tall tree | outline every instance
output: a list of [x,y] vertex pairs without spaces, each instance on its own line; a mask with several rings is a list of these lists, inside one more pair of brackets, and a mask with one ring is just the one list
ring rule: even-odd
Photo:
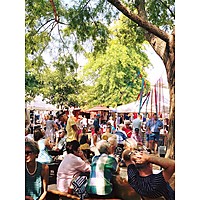
[[58,59],[58,61],[53,61],[53,65],[50,70],[50,68],[46,68],[43,72],[42,74],[43,86],[40,90],[40,93],[42,93],[44,98],[48,99],[49,103],[55,104],[59,106],[63,109],[68,106],[68,105],[72,100],[74,103],[78,103],[76,99],[77,99],[77,95],[79,95],[82,87],[82,83],[78,77],[75,69],[77,68],[77,63],[74,62],[73,58],[67,56],[63,56]]
[[[89,54],[87,54],[88,62],[83,68],[82,73],[85,80],[84,82],[88,82],[92,85],[88,101],[88,106],[102,104],[102,105],[115,107],[119,104],[126,104],[136,100],[141,89],[142,78],[146,79],[147,75],[144,69],[149,66],[150,63],[147,56],[144,52],[144,46],[139,42],[136,34],[134,30],[127,26],[127,19],[121,15],[119,20],[117,20],[109,27],[111,38],[108,42],[108,45],[105,52],[101,52],[97,53],[93,52]],[[145,80],[145,88],[144,95],[146,94],[150,87],[149,81]]]

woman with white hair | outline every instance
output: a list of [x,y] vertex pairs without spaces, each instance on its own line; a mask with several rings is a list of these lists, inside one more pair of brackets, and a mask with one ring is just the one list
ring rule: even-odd
[[113,136],[108,138],[108,141],[110,145],[110,149],[111,149],[109,156],[110,155],[114,157],[116,157],[115,150],[116,152],[117,142],[117,136],[113,134]]
[[111,182],[112,173],[116,173],[117,169],[117,162],[115,158],[109,155],[111,152],[111,148],[110,143],[104,140],[102,140],[97,143],[97,147],[99,151],[100,155],[97,155],[92,158],[91,168],[90,177],[88,181],[88,185],[87,185],[86,189],[90,197],[94,198],[97,197],[108,198],[113,197],[113,186]]

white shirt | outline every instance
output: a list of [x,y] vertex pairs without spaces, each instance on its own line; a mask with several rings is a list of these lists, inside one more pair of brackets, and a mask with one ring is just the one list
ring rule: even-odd
[[132,126],[133,130],[136,128],[138,128],[140,131],[141,127],[141,120],[138,118],[137,118],[133,120],[132,124],[133,128]]
[[62,161],[59,166],[57,174],[57,189],[62,192],[67,192],[72,180],[74,175],[76,174],[78,175],[82,172],[89,172],[91,169],[90,164],[85,162],[81,158],[70,153],[71,154],[67,154]]

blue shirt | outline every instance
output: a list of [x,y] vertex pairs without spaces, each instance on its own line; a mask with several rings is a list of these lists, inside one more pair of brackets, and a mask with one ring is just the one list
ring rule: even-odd
[[41,175],[42,171],[42,164],[38,162],[37,163],[37,168],[36,172],[32,175],[29,174],[26,168],[25,173],[25,195],[27,196],[31,196],[34,200],[38,200],[42,193],[42,179]]
[[151,119],[146,123],[146,127],[149,127],[152,133],[153,132],[160,133],[160,129],[157,127],[163,127],[163,124],[161,120],[155,120]]

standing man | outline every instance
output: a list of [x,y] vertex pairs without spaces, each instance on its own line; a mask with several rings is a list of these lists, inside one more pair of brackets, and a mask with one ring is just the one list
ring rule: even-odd
[[67,130],[67,140],[65,141],[70,142],[74,140],[78,140],[78,128],[76,124],[73,112],[74,111],[74,107],[73,106],[69,108],[69,117],[67,121],[66,132]]
[[100,119],[100,114],[97,114],[95,117],[93,124],[95,129],[96,130],[100,128],[99,117]]
[[142,117],[139,113],[137,117],[138,118],[135,118],[132,122],[132,130],[135,130],[136,128],[139,129],[139,134],[141,134],[142,118]]
[[146,124],[146,128],[149,134],[149,147],[152,151],[153,149],[153,143],[154,145],[154,153],[158,152],[157,151],[160,134],[160,130],[163,128],[163,124],[161,120],[159,120],[156,113],[154,113],[152,119],[149,120]]

